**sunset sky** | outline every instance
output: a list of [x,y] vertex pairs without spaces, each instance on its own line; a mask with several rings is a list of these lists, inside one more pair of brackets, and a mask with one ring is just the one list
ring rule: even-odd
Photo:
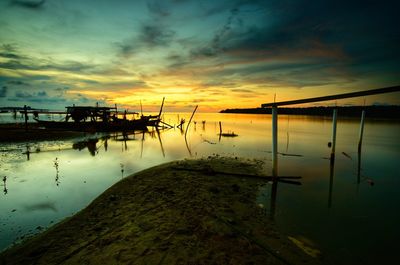
[[[68,105],[92,105],[98,102],[103,105],[117,105],[138,110],[140,100],[147,111],[157,109],[165,95],[167,111],[188,111],[198,104],[201,111],[217,111],[227,108],[259,107],[263,103],[272,102],[275,94],[278,101],[350,92],[396,85],[400,84],[400,1],[306,1],[269,0],[259,1],[233,0],[167,0],[163,1],[99,0],[0,0],[0,106],[21,106],[25,104],[39,108],[62,109]],[[400,104],[399,92],[382,96],[366,97],[367,104]],[[338,104],[363,105],[364,98],[341,100]]]

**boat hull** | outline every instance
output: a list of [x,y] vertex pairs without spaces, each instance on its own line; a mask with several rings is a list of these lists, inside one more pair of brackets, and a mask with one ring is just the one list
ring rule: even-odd
[[55,130],[78,131],[90,131],[99,132],[122,131],[130,131],[143,130],[147,130],[147,125],[145,121],[139,120],[126,121],[110,122],[65,122],[49,121],[37,120],[36,118],[37,123],[42,127],[49,129]]

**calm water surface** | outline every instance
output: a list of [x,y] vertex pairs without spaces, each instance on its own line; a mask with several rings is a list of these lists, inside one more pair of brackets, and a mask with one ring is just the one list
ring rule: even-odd
[[[400,215],[398,211],[400,204],[398,165],[400,161],[400,122],[371,121],[367,119],[361,157],[357,153],[359,120],[338,120],[336,158],[334,167],[330,168],[328,143],[331,137],[331,120],[327,118],[280,115],[279,123],[279,175],[302,176],[302,186],[278,182],[276,197],[272,196],[272,184],[266,184],[260,191],[259,202],[266,206],[267,213],[266,217],[274,220],[284,234],[312,241],[328,259],[327,264],[390,264],[397,260],[396,254],[400,232]],[[9,246],[16,240],[44,229],[87,206],[93,199],[122,178],[146,168],[177,159],[203,157],[215,154],[261,159],[265,162],[266,174],[271,175],[271,115],[210,114],[195,114],[196,126],[191,125],[185,143],[184,132],[177,129],[131,135],[125,141],[121,135],[87,135],[74,139],[46,142],[0,143],[0,177],[6,176],[6,182],[1,181],[0,208],[0,250]],[[165,114],[164,121],[176,125],[181,117],[189,120],[190,114]],[[232,138],[218,137],[219,130],[218,121],[222,121],[224,132],[234,132],[240,136]],[[0,122],[9,119],[3,115]]]

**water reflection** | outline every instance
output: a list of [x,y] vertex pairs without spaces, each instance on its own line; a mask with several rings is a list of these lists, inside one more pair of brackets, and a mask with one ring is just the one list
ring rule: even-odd
[[59,177],[59,164],[57,156],[54,161],[54,168],[56,169],[56,173],[55,180],[56,186],[59,186],[60,182]]
[[3,179],[3,191],[5,196],[8,192],[7,185],[6,183],[7,181],[7,176],[4,176]]
[[98,151],[96,145],[98,143],[98,139],[87,139],[89,140],[81,141],[73,143],[72,148],[80,151],[86,148],[88,149],[89,153],[93,156],[95,156]]
[[329,184],[328,201],[328,208],[331,208],[332,204],[332,197],[333,187],[334,169],[335,159],[331,157],[330,161],[329,178]]
[[[164,131],[138,132],[134,135],[86,135],[76,139],[61,140],[56,142],[2,143],[0,147],[0,182],[6,195],[0,196],[0,212],[12,215],[7,220],[0,218],[0,225],[6,224],[0,232],[0,250],[12,243],[15,238],[38,226],[45,227],[51,221],[57,222],[88,205],[93,199],[120,179],[138,171],[169,161],[186,158],[190,156],[203,157],[213,154],[224,156],[239,156],[266,161],[266,167],[271,165],[271,120],[269,115],[244,115],[204,114],[200,113],[195,115],[199,126],[196,131],[190,126],[186,142],[179,128]],[[400,179],[393,176],[397,171],[400,146],[400,124],[369,122],[363,144],[363,153],[356,158],[359,121],[339,121],[340,129],[336,148],[339,154],[345,151],[353,158],[353,162],[342,155],[337,157],[334,167],[319,158],[327,154],[326,145],[331,133],[331,119],[296,117],[290,116],[290,129],[282,127],[278,135],[280,162],[279,175],[303,175],[301,187],[286,184],[293,179],[280,178],[264,187],[264,210],[280,227],[285,234],[295,234],[301,231],[328,247],[343,248],[343,243],[353,254],[348,258],[360,256],[355,246],[366,249],[378,249],[381,254],[384,247],[392,250],[396,245],[397,240],[379,240],[389,234],[398,239],[400,217],[396,207],[400,202],[397,190]],[[56,203],[58,211],[51,210],[23,211],[25,205],[49,202]],[[223,122],[224,126],[238,133],[240,137],[223,138],[218,142],[218,121]],[[370,189],[373,181],[368,175],[378,177],[380,186]],[[359,234],[365,235],[365,231],[369,231],[370,240],[356,240]],[[27,228],[18,234],[10,229],[20,226]],[[73,147],[74,143],[89,151],[77,152]],[[176,114],[169,116],[165,115],[167,121],[176,121]],[[285,124],[288,117],[279,117],[280,123]],[[365,217],[365,222],[358,221],[360,216]],[[182,114],[177,121],[189,116]],[[203,130],[202,120],[207,120]],[[86,138],[96,139],[89,143]],[[56,158],[59,165],[57,170],[55,163]],[[72,192],[81,196],[70,196]],[[385,242],[380,245],[373,242]],[[336,209],[330,211],[328,206]],[[87,182],[91,185],[80,185]]]
[[358,156],[357,163],[357,184],[360,184],[361,168],[361,150],[359,150],[358,154],[357,158]]
[[276,205],[277,191],[278,183],[277,179],[274,179],[272,183],[271,190],[270,207],[270,217],[269,215],[270,220],[274,221],[275,219]]
[[270,220],[274,221],[275,220],[276,208],[277,197],[278,189],[278,182],[285,184],[300,186],[302,182],[295,180],[303,178],[300,176],[272,176],[271,181],[268,182],[271,184],[270,195],[271,193],[270,200],[270,214],[269,216]]

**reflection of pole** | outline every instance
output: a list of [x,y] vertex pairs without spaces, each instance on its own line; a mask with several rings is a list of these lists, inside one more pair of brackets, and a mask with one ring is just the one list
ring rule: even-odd
[[334,109],[333,111],[333,115],[332,132],[332,139],[331,144],[332,142],[331,153],[331,160],[332,162],[335,158],[335,153],[336,137],[337,119],[337,109]]
[[357,174],[357,184],[360,184],[361,168],[361,150],[359,149],[358,155],[358,159]]
[[5,175],[3,178],[4,186],[3,184],[4,188],[3,191],[5,195],[8,193],[7,185],[6,184],[7,178]]
[[271,189],[271,193],[270,208],[270,219],[273,221],[275,217],[276,204],[277,190],[277,186],[278,182],[277,179],[274,179],[273,182]]
[[141,151],[140,158],[142,158],[143,150],[144,143],[145,137],[145,133],[143,130],[142,134],[141,147]]
[[335,159],[331,160],[330,167],[330,176],[329,187],[328,204],[328,208],[331,208],[332,204],[332,196],[333,184],[334,168],[334,160]]
[[278,156],[277,158],[278,149],[277,132],[278,120],[277,122],[278,115],[277,106],[273,106],[272,109],[272,154],[272,174],[275,178],[277,176]]
[[160,132],[156,126],[156,130],[158,137],[160,145],[162,151],[163,157],[165,157],[165,153],[162,142],[160,134]]
[[26,145],[26,151],[27,159],[29,162],[30,158],[30,149],[29,145]]
[[363,136],[364,126],[365,114],[365,110],[362,110],[360,126],[359,136],[358,149],[359,154],[361,151],[362,140]]

